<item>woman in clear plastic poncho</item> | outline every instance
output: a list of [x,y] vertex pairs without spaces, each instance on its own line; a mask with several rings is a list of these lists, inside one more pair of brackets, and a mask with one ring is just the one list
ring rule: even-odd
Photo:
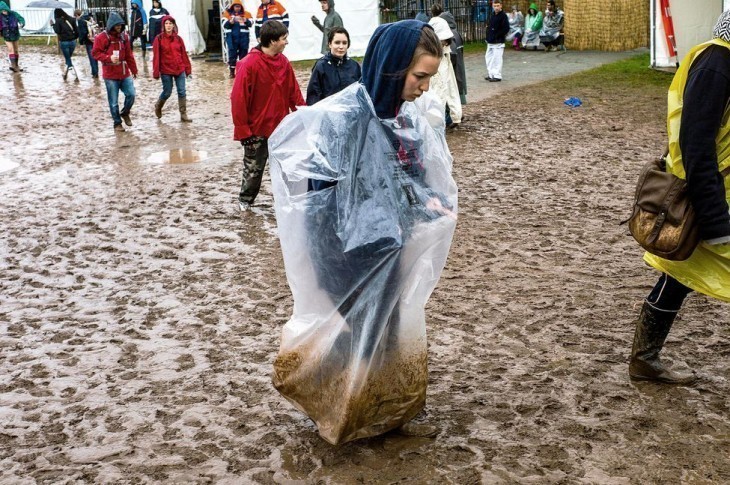
[[377,27],[364,58],[362,80],[338,93],[287,117],[270,138],[271,171],[278,227],[288,280],[294,297],[294,313],[283,329],[281,349],[274,365],[273,385],[291,402],[315,421],[323,438],[334,444],[374,435],[405,425],[424,407],[427,380],[424,306],[444,267],[456,221],[457,190],[451,175],[451,158],[443,135],[443,106],[425,93],[440,63],[442,48],[430,25],[410,19]]

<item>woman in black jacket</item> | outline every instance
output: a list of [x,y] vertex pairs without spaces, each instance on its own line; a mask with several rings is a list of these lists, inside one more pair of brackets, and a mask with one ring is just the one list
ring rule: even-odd
[[331,51],[317,61],[313,69],[307,89],[306,103],[310,106],[327,97],[340,91],[360,79],[361,75],[360,64],[346,56],[350,43],[349,33],[342,27],[333,27],[328,33],[328,45]]
[[75,18],[72,17],[61,8],[55,8],[54,14],[53,28],[58,37],[60,48],[65,60],[66,66],[62,75],[65,81],[68,75],[69,70],[73,70],[74,74],[78,81],[78,76],[72,63],[71,57],[75,49],[78,36],[78,30]]

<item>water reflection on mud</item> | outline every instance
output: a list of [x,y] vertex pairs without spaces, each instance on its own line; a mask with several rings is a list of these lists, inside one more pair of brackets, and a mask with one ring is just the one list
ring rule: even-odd
[[202,151],[187,149],[174,149],[164,152],[157,152],[150,155],[145,162],[157,164],[163,163],[178,164],[182,164],[197,163],[207,159],[208,156],[206,151]]
[[0,156],[0,173],[6,172],[12,170],[17,167],[19,166],[19,164],[4,157]]

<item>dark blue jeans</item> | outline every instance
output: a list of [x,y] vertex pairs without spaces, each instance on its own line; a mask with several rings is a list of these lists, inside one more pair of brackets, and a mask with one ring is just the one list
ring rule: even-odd
[[178,97],[186,97],[186,74],[184,72],[177,76],[161,74],[161,78],[163,90],[160,95],[159,99],[163,101],[167,100],[171,95],[172,92],[173,80],[176,87]]
[[670,312],[678,312],[680,309],[686,296],[694,290],[685,286],[667,274],[662,274],[658,281],[646,300],[651,306],[659,310]]
[[90,63],[92,75],[94,77],[98,77],[98,62],[92,55],[93,44],[87,43],[86,42],[85,46],[88,58]]
[[71,57],[75,49],[76,45],[76,40],[70,41],[60,41],[60,48],[65,60],[67,67],[73,67]]
[[[128,114],[134,103],[136,93],[133,78],[129,76],[122,80],[104,79],[105,83],[110,111],[111,115],[113,119],[114,125],[119,125],[122,123],[121,114]],[[119,90],[123,93],[125,97],[122,111],[120,112],[118,102]]]

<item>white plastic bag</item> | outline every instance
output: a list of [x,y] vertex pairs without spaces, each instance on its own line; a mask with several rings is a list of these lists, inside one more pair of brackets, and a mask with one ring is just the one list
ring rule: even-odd
[[317,423],[321,437],[334,444],[383,433],[412,419],[424,406],[427,381],[426,334],[424,308],[445,264],[456,222],[457,188],[451,176],[452,160],[441,127],[433,129],[414,103],[404,103],[397,118],[379,121],[365,88],[358,82],[335,95],[289,115],[269,138],[272,183],[278,227],[288,281],[294,297],[293,315],[283,330],[280,352],[274,364],[273,384],[285,397]]

